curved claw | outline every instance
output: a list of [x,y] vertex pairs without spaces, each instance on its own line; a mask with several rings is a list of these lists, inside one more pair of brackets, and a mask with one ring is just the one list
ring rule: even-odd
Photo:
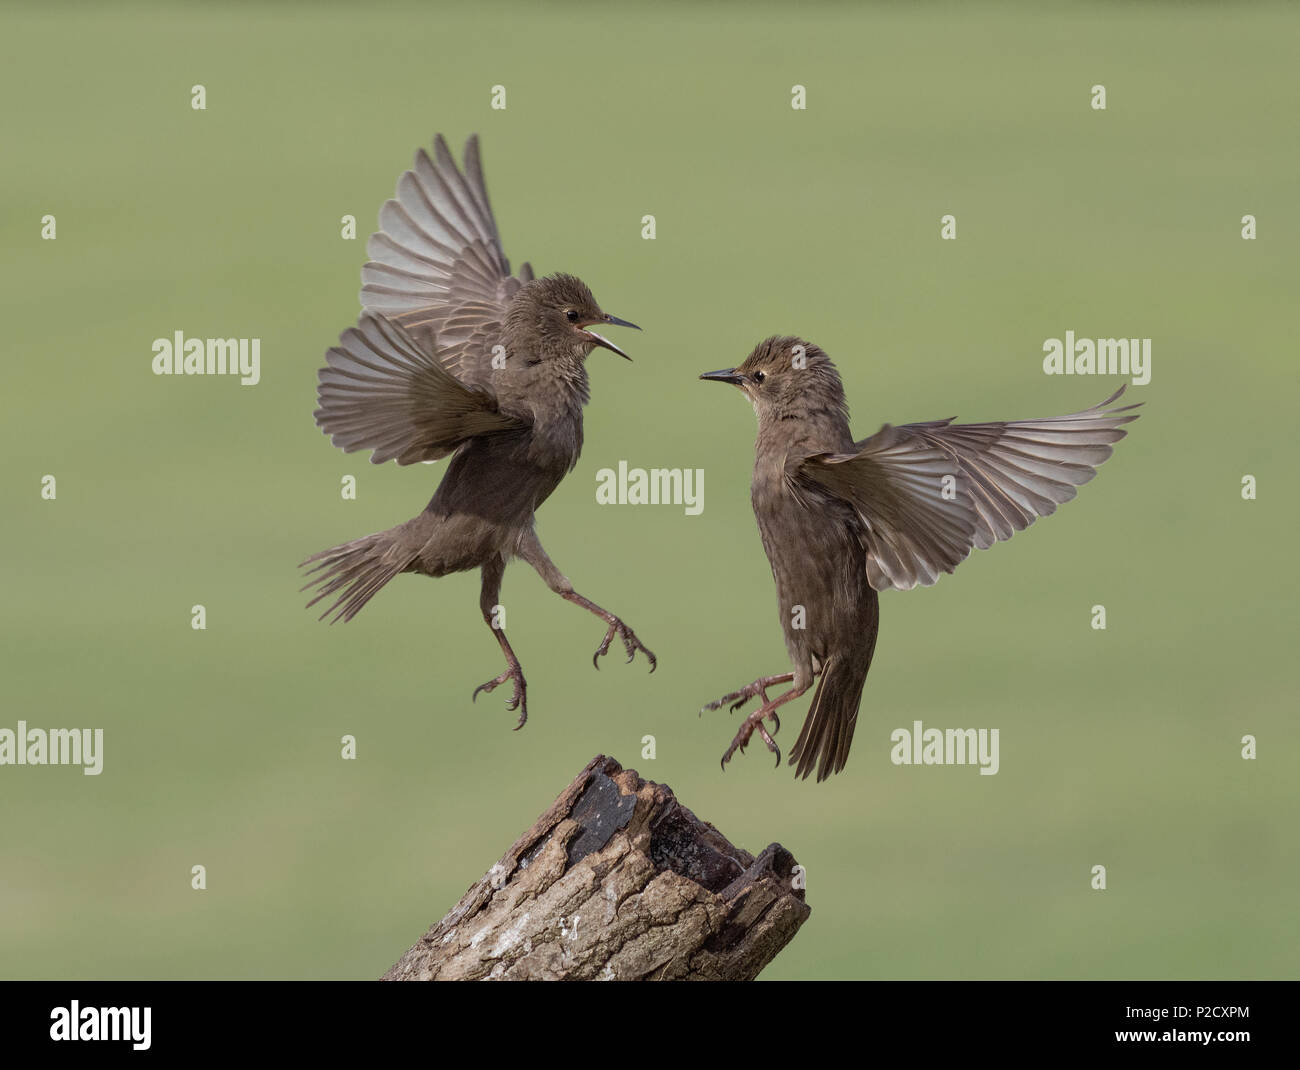
[[[647,648],[645,648],[637,639],[636,647],[642,651],[645,655],[650,664],[649,672],[653,673],[657,666],[657,660],[654,654]],[[637,650],[633,649],[629,651],[628,663],[633,662],[636,651]]]
[[758,680],[736,691],[724,695],[720,699],[701,708],[701,713],[707,710],[716,710],[730,702],[730,712],[734,713],[742,708],[752,699],[761,697],[763,706],[769,704],[768,694],[762,680]]
[[610,624],[607,633],[593,655],[593,666],[599,671],[599,657],[607,654],[613,638],[617,634],[624,644],[628,656],[625,662],[632,663],[638,650],[644,653],[650,663],[650,672],[654,672],[657,665],[657,659],[653,653],[641,643],[632,630],[616,617]]
[[472,693],[471,701],[475,703],[479,692],[491,692],[508,680],[512,682],[512,696],[505,704],[506,710],[512,712],[519,709],[519,717],[514,730],[522,728],[527,720],[526,691],[526,683],[521,671],[517,666],[508,668],[498,676],[478,686]]
[[726,694],[719,699],[703,706],[700,710],[701,714],[707,711],[715,711],[721,708],[733,699],[738,700],[730,706],[730,712],[734,712],[743,706],[752,696],[746,695],[743,690]]
[[[744,754],[753,734],[757,732],[766,746],[775,756],[775,764],[778,769],[782,761],[781,750],[763,723],[764,718],[770,717],[773,722],[773,733],[780,731],[780,720],[775,710],[769,709],[767,702],[760,709],[749,715],[742,723],[735,737],[723,756],[721,764],[725,771],[726,764],[737,751]],[[726,696],[724,701],[732,696]]]

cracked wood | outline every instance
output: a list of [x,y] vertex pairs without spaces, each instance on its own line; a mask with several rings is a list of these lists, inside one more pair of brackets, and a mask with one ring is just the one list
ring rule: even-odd
[[597,755],[487,874],[382,977],[386,980],[557,979],[663,979],[752,980],[793,937],[810,913],[792,854],[775,842],[755,857],[730,843],[719,831],[680,804],[669,787],[644,780],[611,758]]

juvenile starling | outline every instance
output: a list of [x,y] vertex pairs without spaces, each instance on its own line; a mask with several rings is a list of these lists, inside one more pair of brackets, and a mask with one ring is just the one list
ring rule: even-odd
[[[834,365],[820,348],[794,337],[772,337],[759,344],[739,367],[703,374],[700,378],[737,385],[755,406],[758,428],[751,494],[762,542],[772,568],[786,644],[795,671],[761,678],[703,708],[712,711],[730,702],[734,711],[759,696],[763,704],[746,718],[722,759],[723,766],[757,732],[780,764],[780,751],[762,721],[771,716],[775,733],[779,728],[778,708],[805,693],[817,681],[811,705],[789,760],[805,779],[816,765],[818,781],[844,769],[879,628],[878,591],[933,585],[940,573],[951,572],[972,551],[1009,538],[1075,495],[1126,433],[1120,426],[1137,418],[1132,405],[1111,409],[1124,387],[1095,407],[1071,415],[1038,420],[957,425],[951,419],[885,427],[869,438],[853,441],[841,380]],[[771,700],[766,690],[779,684],[793,685]]]
[[389,580],[406,571],[435,577],[479,567],[482,575],[480,610],[503,651],[507,669],[475,690],[472,697],[510,681],[514,691],[506,709],[519,711],[517,728],[527,719],[526,679],[496,614],[503,574],[512,556],[530,564],[554,592],[603,619],[608,629],[593,658],[596,667],[617,634],[631,661],[640,650],[655,670],[656,659],[621,619],[579,594],[546,554],[534,529],[534,513],[578,461],[583,439],[582,409],[590,397],[584,360],[596,346],[628,356],[591,327],[598,324],[636,327],[602,311],[586,284],[565,273],[536,279],[528,263],[513,277],[501,245],[482,174],[476,136],[466,142],[462,175],[439,134],[432,158],[422,149],[380,212],[380,231],[369,238],[358,326],[345,330],[319,373],[317,424],[345,452],[370,449],[372,464],[394,459],[400,465],[453,457],[425,511],[396,527],[322,551],[307,559],[317,594],[308,605],[336,596],[321,618],[351,620]]

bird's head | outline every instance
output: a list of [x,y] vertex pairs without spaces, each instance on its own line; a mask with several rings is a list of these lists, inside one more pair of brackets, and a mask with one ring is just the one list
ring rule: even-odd
[[603,312],[586,283],[571,275],[558,274],[534,280],[525,285],[510,304],[506,320],[506,333],[512,349],[542,359],[566,356],[583,359],[597,346],[606,348],[629,360],[629,356],[612,342],[592,328],[598,325],[611,325],[641,329],[634,324]]
[[738,387],[751,401],[760,420],[784,417],[800,418],[824,410],[847,418],[846,404],[842,384],[836,368],[824,351],[816,345],[793,336],[773,336],[758,344],[743,363],[734,368],[704,373],[700,379],[729,383]]

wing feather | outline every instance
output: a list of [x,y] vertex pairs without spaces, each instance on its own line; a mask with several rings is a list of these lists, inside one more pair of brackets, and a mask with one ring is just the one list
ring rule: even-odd
[[400,466],[445,457],[470,437],[523,428],[523,421],[501,413],[491,391],[464,383],[448,371],[429,343],[390,320],[364,312],[357,325],[344,331],[338,344],[326,353],[327,366],[319,371],[317,425],[346,453],[370,448],[372,464],[395,459]]
[[1137,419],[1136,405],[1112,407],[1125,391],[1123,386],[1106,400],[1082,412],[1047,419],[959,425],[947,420],[891,426],[856,444],[853,453],[816,455],[804,461],[799,473],[852,504],[863,522],[868,579],[876,590],[934,584],[941,573],[950,572],[975,548],[984,549],[1015,534],[1077,495],[1077,487],[1091,480],[1126,431],[1121,426]]
[[399,178],[394,196],[379,211],[379,229],[366,244],[369,260],[362,270],[361,304],[365,310],[378,313],[410,329],[425,328],[436,342],[438,358],[452,374],[471,386],[488,381],[493,347],[500,343],[507,304],[532,275],[531,266],[523,264],[518,277],[512,277],[487,194],[477,136],[469,137],[463,155],[464,172],[458,169],[442,135],[435,136],[432,155],[420,148],[411,168]]

